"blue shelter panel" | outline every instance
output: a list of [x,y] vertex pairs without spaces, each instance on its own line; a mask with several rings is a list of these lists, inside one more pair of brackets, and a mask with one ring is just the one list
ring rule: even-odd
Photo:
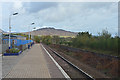
[[[33,40],[26,40],[14,39],[10,39],[11,45],[11,49],[12,47],[12,43],[14,40],[14,45],[17,46],[23,45],[33,42]],[[9,42],[9,39],[3,39],[3,43],[5,40],[5,42]]]

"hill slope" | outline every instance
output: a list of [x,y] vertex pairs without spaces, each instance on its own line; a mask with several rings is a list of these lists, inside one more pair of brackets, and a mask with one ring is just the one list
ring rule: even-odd
[[1,28],[0,30],[0,33],[4,32]]
[[[31,32],[32,35],[45,35],[43,36],[47,35],[51,35],[54,36],[52,35],[63,36],[76,36],[77,34],[77,33],[63,30],[62,29],[48,28],[40,28],[42,29],[38,29]],[[28,34],[28,32],[27,32],[23,34]]]

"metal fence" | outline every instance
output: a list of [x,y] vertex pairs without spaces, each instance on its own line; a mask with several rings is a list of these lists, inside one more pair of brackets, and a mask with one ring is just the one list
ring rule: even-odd
[[[28,40],[14,39],[10,39],[11,45],[10,44],[11,48],[17,48],[21,49],[21,45],[22,46],[22,50],[26,49],[29,43],[33,43],[33,40]],[[2,39],[2,45],[3,43],[2,48],[2,52],[5,52],[9,47],[8,43],[9,45],[9,39]]]
[[[33,42],[33,40],[26,40],[14,39],[10,39],[11,45],[11,49],[12,47],[12,45],[18,46],[27,44]],[[3,39],[3,44],[4,44],[8,43],[9,39]]]

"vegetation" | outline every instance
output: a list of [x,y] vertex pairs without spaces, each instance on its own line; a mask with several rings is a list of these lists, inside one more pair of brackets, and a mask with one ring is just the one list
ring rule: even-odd
[[38,36],[34,36],[34,40],[36,43],[40,43],[40,37]]
[[51,44],[52,44],[52,37],[50,36],[42,36],[41,39],[42,37],[42,42],[48,45]]
[[7,48],[6,53],[18,53],[20,50],[16,48],[11,48],[13,49],[8,49]]
[[112,36],[107,32],[109,31],[103,30],[102,33],[99,33],[99,36],[93,36],[87,32],[78,33],[78,36],[77,34],[76,38],[73,39],[71,45],[74,47],[86,49],[97,51],[102,52],[104,52],[111,55],[115,55],[118,56],[118,40],[120,40],[120,38],[116,36],[117,37],[112,38],[114,37],[110,37]]
[[41,36],[41,42],[42,42],[48,45],[51,44],[55,44],[68,45],[72,38],[69,37],[67,38],[56,36]]
[[80,48],[91,51],[99,53],[109,54],[110,55],[119,56],[118,51],[119,50],[118,47],[120,43],[118,45],[118,43],[120,40],[120,38],[118,36],[112,37],[111,36],[110,32],[109,34],[107,30],[103,30],[101,33],[97,33],[99,34],[98,36],[94,36],[88,32],[79,32],[77,36],[74,38],[69,37],[65,38],[66,37],[52,36],[42,36],[42,42],[48,45],[51,44],[57,44],[69,46],[73,47]]
[[[63,46],[62,48],[62,45],[51,45],[49,46],[56,50],[61,52],[63,53],[58,53],[65,57],[67,59],[71,61],[71,59],[72,57],[73,58],[72,61],[75,59],[79,62],[74,63],[75,65],[79,63],[80,62],[82,62],[92,67],[97,69],[99,71],[103,73],[108,76],[113,77],[118,77],[119,73],[118,72],[119,69],[118,66],[120,62],[120,60],[119,60],[115,58],[104,57],[96,54],[94,54],[87,52],[88,53],[84,52],[79,51],[79,52],[75,50],[74,49],[74,48],[69,49],[69,47]],[[70,56],[71,58],[66,57],[66,56],[63,55],[67,55]]]
[[[110,33],[109,34],[107,30],[103,30],[102,32],[97,35],[99,36],[94,36],[88,32],[79,32],[77,36],[73,38],[69,37],[50,36],[45,36],[42,38],[42,42],[48,45],[51,44],[57,44],[55,45],[50,45],[50,47],[54,48],[58,51],[63,52],[61,53],[59,54],[61,54],[64,55],[65,54],[75,59],[84,63],[90,66],[95,68],[106,75],[112,77],[118,77],[118,68],[119,70],[118,66],[119,60],[118,60],[115,58],[111,58],[109,59],[108,57],[98,56],[96,53],[96,55],[89,52],[88,53],[84,52],[80,52],[74,51],[74,48],[71,48],[71,49],[68,47],[66,48],[65,46],[67,46],[78,48],[94,52],[101,53],[109,55],[118,56],[120,56],[118,53],[120,49],[119,50],[120,45],[119,40],[120,42],[120,38],[118,36],[112,37]],[[62,45],[66,45],[64,46]],[[62,53],[65,53],[63,54]]]

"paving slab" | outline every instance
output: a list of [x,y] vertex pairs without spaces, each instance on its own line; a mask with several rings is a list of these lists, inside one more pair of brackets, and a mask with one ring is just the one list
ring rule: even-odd
[[[45,50],[42,48],[42,50],[44,54],[44,57],[45,57],[49,71],[51,76],[51,78],[59,78],[60,79],[62,78],[62,79],[66,77],[62,73],[58,68],[55,63],[52,61],[52,59],[49,57],[49,55],[45,52]],[[41,46],[42,47],[42,46]]]
[[25,53],[29,52],[28,51],[28,49],[24,51],[23,50],[22,54],[21,54],[18,56],[2,56],[2,78],[4,78],[11,70],[19,61],[24,55],[27,55]]
[[26,55],[21,58],[21,59],[13,68],[8,74],[5,78],[51,78],[49,70],[44,56],[43,53],[42,48],[41,50],[40,44],[37,44],[33,45],[33,46],[26,54]]

